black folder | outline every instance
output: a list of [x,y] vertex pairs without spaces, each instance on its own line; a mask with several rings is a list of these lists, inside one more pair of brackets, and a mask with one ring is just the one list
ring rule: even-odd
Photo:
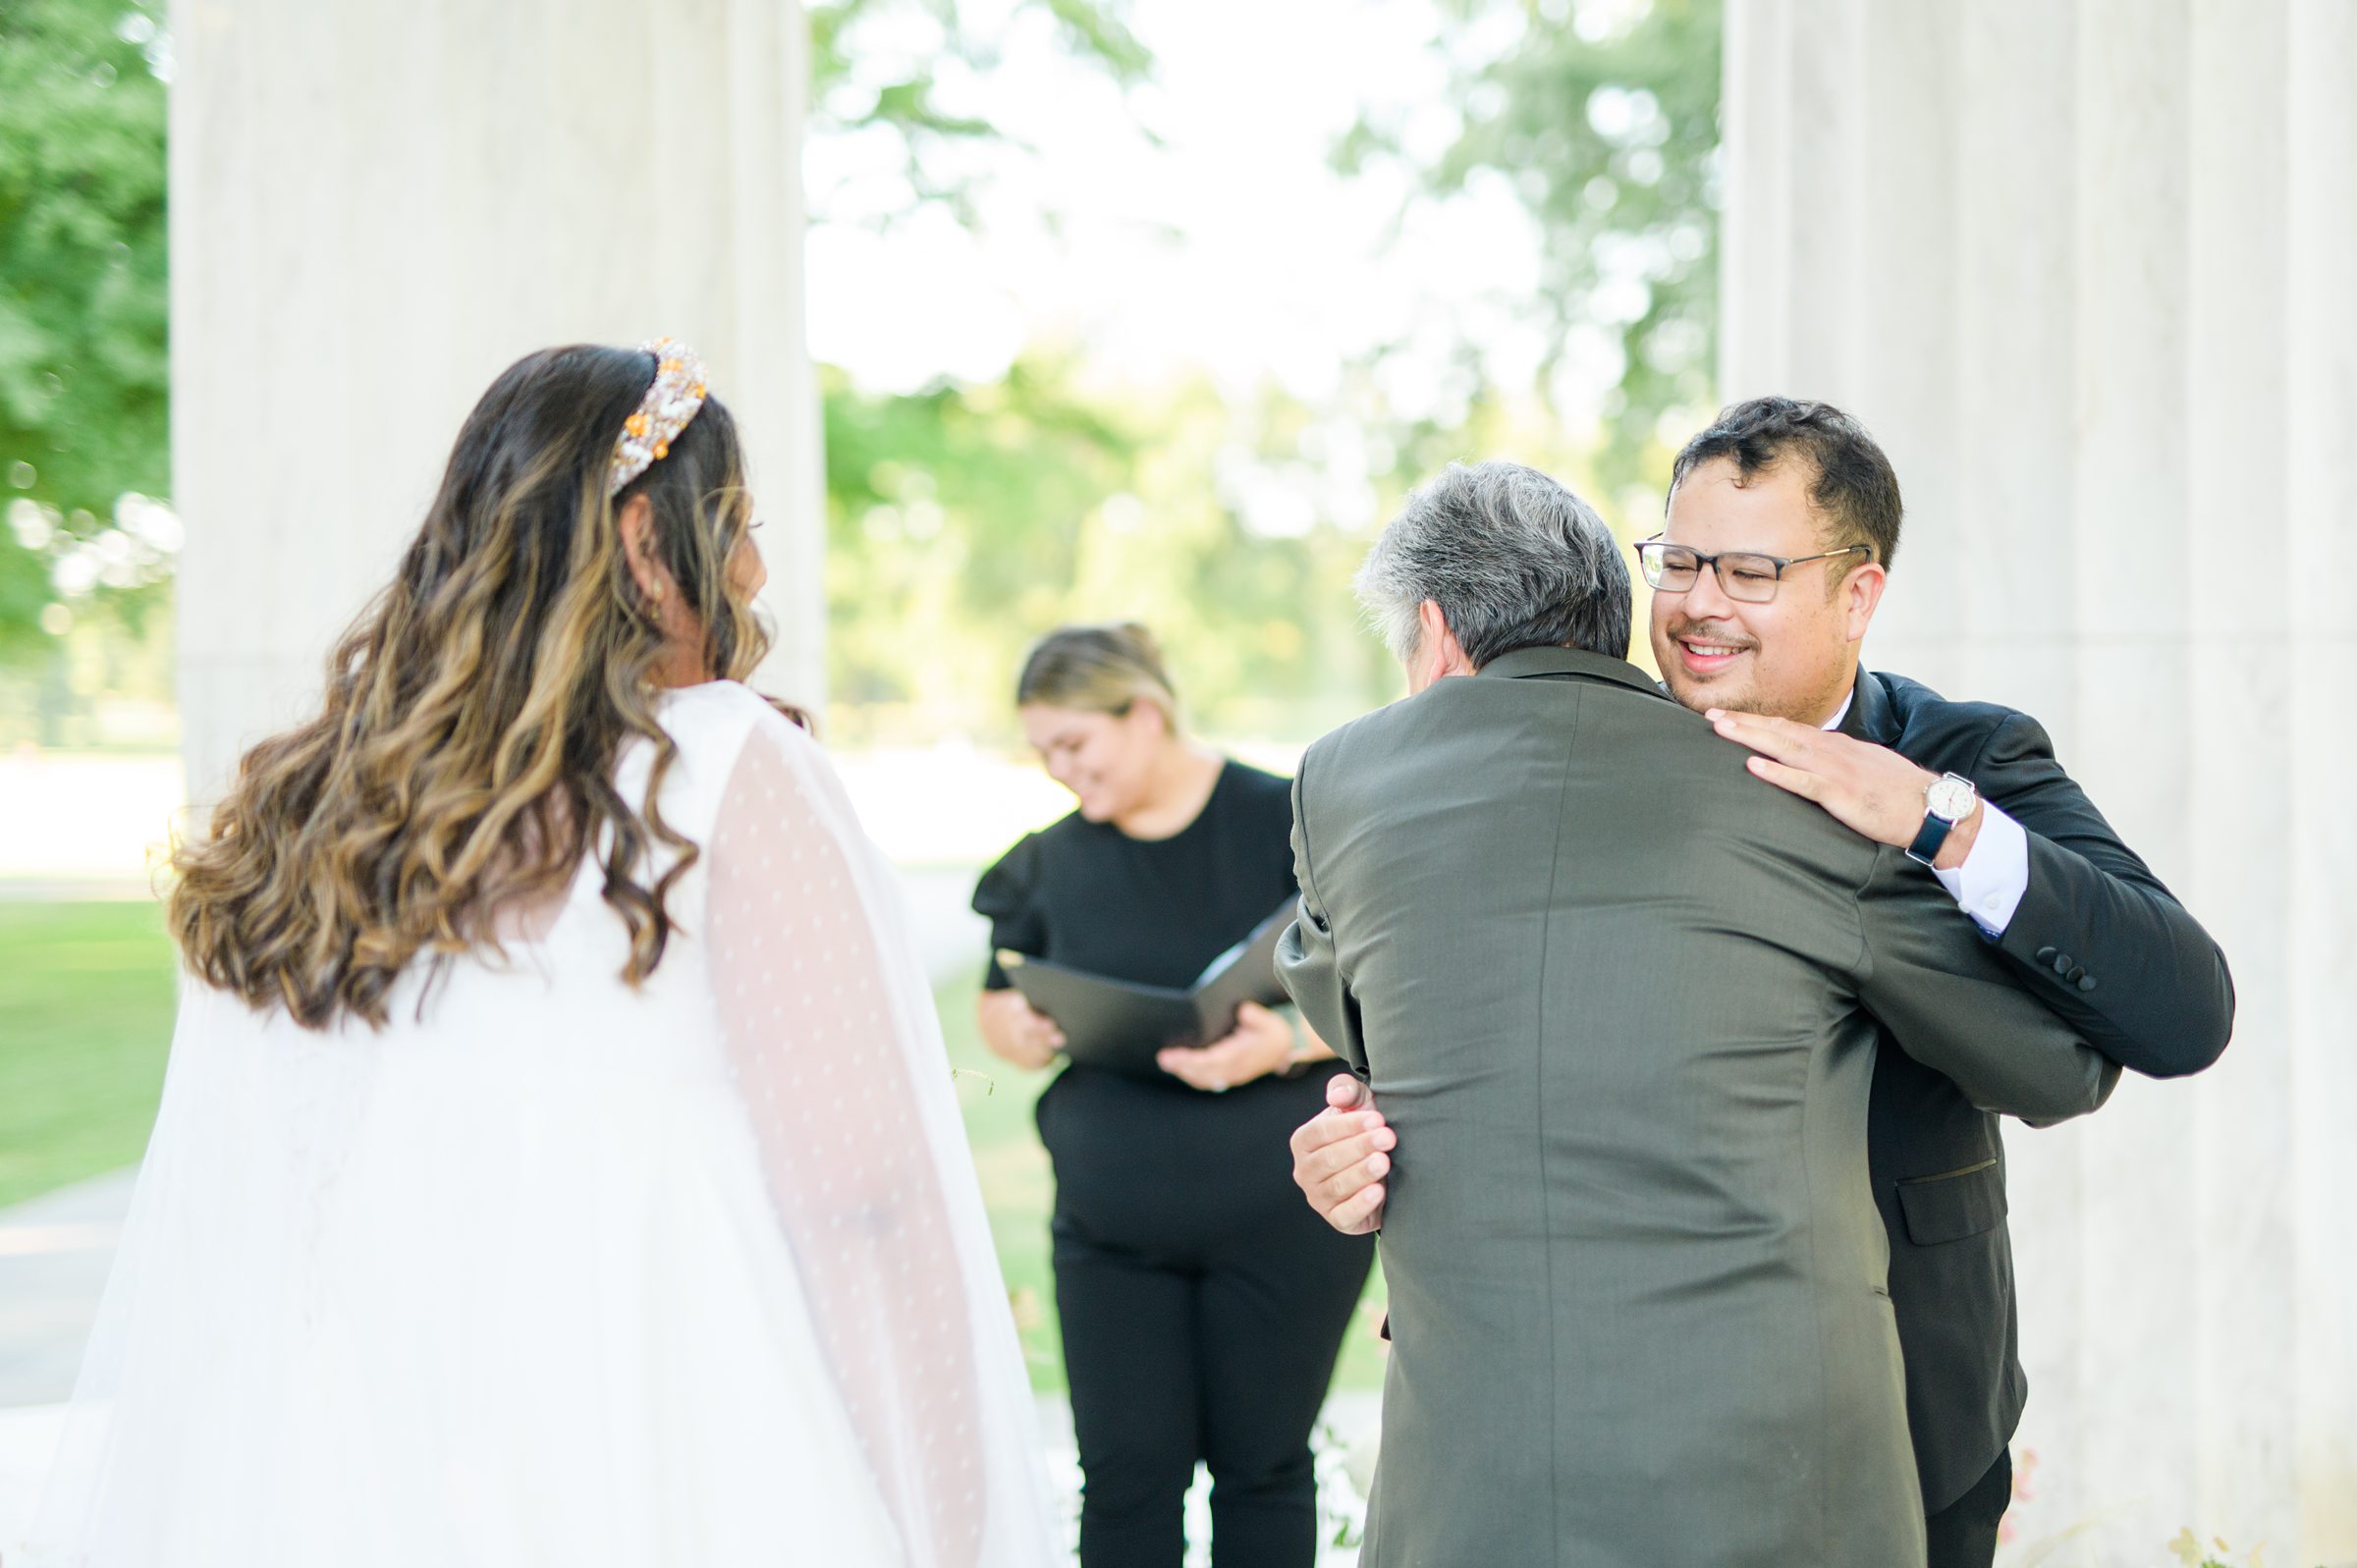
[[1054,1020],[1066,1035],[1065,1053],[1071,1060],[1172,1082],[1154,1058],[1164,1047],[1198,1047],[1222,1038],[1233,1028],[1242,1001],[1274,1006],[1289,1000],[1276,977],[1275,956],[1278,942],[1294,917],[1295,903],[1290,898],[1242,941],[1214,959],[1192,986],[1183,990],[1125,982],[1001,948],[997,955],[1002,969],[1034,1008]]

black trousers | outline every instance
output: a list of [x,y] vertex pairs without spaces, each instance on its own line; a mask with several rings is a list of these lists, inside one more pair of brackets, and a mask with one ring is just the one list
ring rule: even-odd
[[1342,1236],[1323,1224],[1291,1184],[1286,1134],[1324,1104],[1320,1081],[1268,1082],[1221,1097],[1060,1083],[1041,1107],[1041,1125],[1059,1173],[1052,1262],[1082,1477],[1080,1550],[1082,1568],[1178,1568],[1185,1553],[1182,1505],[1199,1460],[1210,1469],[1214,1568],[1311,1568],[1316,1554],[1316,1487],[1309,1438],[1373,1257],[1371,1238]]
[[2009,1451],[2001,1452],[1990,1470],[1955,1503],[1927,1519],[1928,1568],[1991,1568],[1998,1542],[2000,1524],[2010,1503],[2012,1471]]

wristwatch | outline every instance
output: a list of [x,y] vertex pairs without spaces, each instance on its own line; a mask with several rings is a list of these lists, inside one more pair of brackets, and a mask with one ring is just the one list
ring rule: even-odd
[[1971,815],[1978,802],[1977,789],[1970,780],[1948,772],[1931,783],[1925,789],[1926,810],[1921,829],[1905,851],[1908,857],[1928,867],[1932,865],[1951,830],[1959,823]]

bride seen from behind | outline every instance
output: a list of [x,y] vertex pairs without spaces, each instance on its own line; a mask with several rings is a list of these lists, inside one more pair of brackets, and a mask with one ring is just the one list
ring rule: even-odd
[[318,717],[254,746],[202,833],[176,852],[170,923],[186,967],[165,1095],[41,1514],[32,1560],[113,1565],[803,1563],[1028,1568],[1048,1555],[1029,1397],[931,1005],[886,869],[809,734],[740,683],[768,646],[751,605],[764,578],[737,429],[691,352],[666,340],[636,351],[581,346],[532,353],[502,374],[466,420],[430,512],[394,578],[334,651]]

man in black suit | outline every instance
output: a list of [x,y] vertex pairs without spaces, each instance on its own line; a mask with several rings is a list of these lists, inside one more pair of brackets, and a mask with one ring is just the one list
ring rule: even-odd
[[[2158,1078],[2197,1072],[2219,1057],[2230,1033],[2234,998],[2222,953],[2066,776],[2035,719],[1997,705],[1950,702],[1908,678],[1862,671],[1858,657],[1899,537],[1900,492],[1887,458],[1858,423],[1826,405],[1766,398],[1728,407],[1677,457],[1664,534],[1637,547],[1654,595],[1650,640],[1670,691],[1751,750],[1751,771],[1816,802],[1864,836],[1911,850],[2008,959],[2022,986],[2122,1066]],[[1906,1367],[1908,1414],[1934,1568],[1987,1568],[2010,1492],[2009,1441],[2025,1402],[1999,1127],[1949,1080],[1913,1060],[1886,1032],[1878,1057],[1868,1127],[1871,1175],[1891,1247],[1889,1282]],[[1377,1228],[1396,1137],[1353,1078],[1336,1078],[1333,1107],[1294,1134],[1295,1179],[1329,1222],[1350,1233]]]

